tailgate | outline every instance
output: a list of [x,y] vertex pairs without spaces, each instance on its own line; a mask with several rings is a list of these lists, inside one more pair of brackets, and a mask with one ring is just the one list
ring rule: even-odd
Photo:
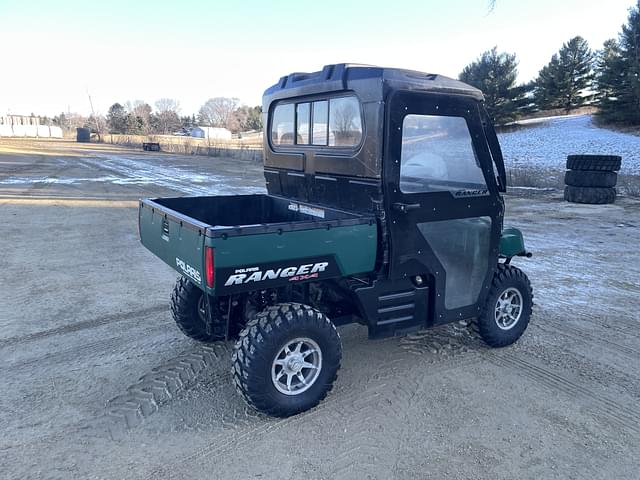
[[142,244],[149,250],[182,275],[189,278],[197,285],[204,290],[204,242],[206,225],[150,200],[141,200],[139,208],[139,231]]

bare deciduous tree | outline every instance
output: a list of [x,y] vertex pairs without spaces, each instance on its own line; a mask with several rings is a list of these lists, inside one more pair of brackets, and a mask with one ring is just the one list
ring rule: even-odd
[[151,106],[142,100],[136,100],[132,102],[128,101],[125,106],[128,112],[135,117],[137,122],[140,124],[141,128],[143,134],[147,135],[151,133],[151,116],[152,110]]
[[180,104],[178,100],[167,98],[162,98],[155,101],[155,105],[158,112],[175,112],[177,115],[180,111]]
[[239,98],[216,97],[208,100],[205,103],[200,109],[198,115],[199,121],[207,126],[227,128],[231,130],[235,130],[235,118],[234,113],[240,102]]
[[164,134],[171,133],[180,128],[181,123],[178,114],[180,110],[180,106],[178,100],[166,98],[161,98],[154,103],[158,112],[154,117],[155,128],[160,132]]
[[243,105],[236,109],[234,113],[235,121],[235,127],[241,132],[252,130],[258,130],[262,129],[262,110],[261,106],[250,107]]

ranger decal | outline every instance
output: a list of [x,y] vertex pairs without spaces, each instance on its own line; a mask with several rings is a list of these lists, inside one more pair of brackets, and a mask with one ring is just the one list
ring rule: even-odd
[[320,263],[308,264],[275,269],[270,269],[263,271],[257,267],[236,269],[234,274],[230,275],[225,283],[225,287],[236,285],[247,284],[253,282],[261,282],[267,280],[274,280],[280,278],[284,278],[290,281],[300,281],[315,278],[319,278],[319,273],[324,272],[330,263],[321,261]]
[[216,268],[216,294],[232,294],[238,292],[272,288],[289,285],[300,282],[311,281],[320,281],[341,276],[342,274],[334,255],[318,256],[289,259],[258,264],[223,267]]
[[454,193],[454,196],[459,198],[460,197],[472,197],[485,196],[489,195],[489,193],[488,189],[467,189],[465,190],[459,190]]

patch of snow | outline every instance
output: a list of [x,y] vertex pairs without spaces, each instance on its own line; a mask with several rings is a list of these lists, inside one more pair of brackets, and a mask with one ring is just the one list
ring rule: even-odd
[[591,114],[566,117],[556,117],[517,131],[498,134],[507,168],[536,168],[556,170],[565,170],[567,154],[602,154],[622,156],[622,167],[619,174],[640,174],[640,137],[597,127],[593,124]]
[[204,175],[200,172],[196,172],[175,166],[155,163],[139,156],[132,157],[111,155],[100,155],[93,157],[86,157],[82,159],[82,163],[94,168],[113,172],[117,177],[112,183],[126,185],[153,185],[177,190],[189,195],[210,195],[263,193],[265,187],[250,185],[242,185],[242,180],[228,175]]
[[8,177],[0,180],[0,184],[5,185],[20,185],[43,184],[71,185],[88,182],[92,182],[105,183],[109,182],[116,183],[119,179],[117,177],[109,176],[104,176],[102,177],[83,178],[75,177],[65,177],[61,178],[51,177]]
[[554,188],[546,187],[540,187],[520,186],[508,186],[509,191],[510,190],[514,189],[521,190],[544,191],[552,191],[556,190]]
[[19,176],[0,178],[0,185],[30,185],[37,184],[60,185],[75,185],[85,183],[108,183],[116,185],[135,185],[142,186],[151,185],[168,188],[189,195],[215,195],[264,193],[266,187],[258,182],[248,181],[241,171],[234,171],[216,175],[193,171],[187,166],[155,163],[151,160],[137,156],[94,154],[96,155],[77,158],[74,162],[76,166],[84,166],[91,172],[106,172],[106,175],[89,177],[85,174],[76,176],[52,177],[39,176],[35,177]]
[[564,120],[584,116],[584,114],[575,114],[571,115],[551,116],[541,117],[516,121],[508,125],[529,125],[538,123],[542,123],[551,120]]

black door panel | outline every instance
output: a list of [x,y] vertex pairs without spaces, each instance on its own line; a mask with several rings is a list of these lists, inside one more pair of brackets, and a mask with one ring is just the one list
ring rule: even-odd
[[385,161],[385,192],[391,237],[390,278],[398,280],[421,276],[428,280],[433,292],[433,304],[429,323],[435,324],[476,315],[497,263],[499,237],[502,226],[503,204],[498,194],[491,158],[481,120],[479,103],[475,100],[458,97],[418,94],[410,92],[396,92],[389,98],[387,124],[387,145]]

